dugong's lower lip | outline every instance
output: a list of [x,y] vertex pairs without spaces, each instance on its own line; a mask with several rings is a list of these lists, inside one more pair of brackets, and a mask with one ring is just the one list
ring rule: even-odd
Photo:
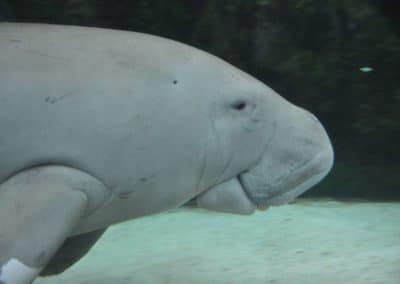
[[245,188],[244,184],[243,184],[239,174],[236,178],[241,186],[241,188],[244,193],[247,197],[248,200],[254,205],[257,210],[261,211],[265,211],[269,209],[270,205],[268,204],[264,204],[260,203],[249,194]]

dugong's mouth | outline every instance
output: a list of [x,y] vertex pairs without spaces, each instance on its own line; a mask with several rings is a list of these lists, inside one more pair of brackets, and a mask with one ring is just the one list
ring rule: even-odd
[[237,178],[244,192],[251,202],[260,210],[270,206],[278,206],[290,202],[319,182],[327,175],[332,166],[332,157],[323,153],[321,153],[297,169],[275,179],[271,179],[268,175],[264,176],[256,176],[252,175],[251,171],[240,174]]
[[210,188],[196,197],[196,202],[199,207],[214,211],[239,214],[252,214],[256,209],[264,210],[271,206],[281,205],[291,201],[320,181],[329,171],[333,162],[333,155],[331,151],[326,151],[325,153],[321,153],[309,161],[286,173],[274,176],[271,173],[263,175],[262,171],[252,169],[241,173],[228,180],[214,186]]

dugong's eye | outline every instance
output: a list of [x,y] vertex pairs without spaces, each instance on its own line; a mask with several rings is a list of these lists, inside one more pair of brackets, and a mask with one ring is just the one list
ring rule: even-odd
[[232,103],[231,107],[236,110],[240,111],[244,110],[247,106],[247,103],[245,101],[241,100],[237,101],[233,103]]

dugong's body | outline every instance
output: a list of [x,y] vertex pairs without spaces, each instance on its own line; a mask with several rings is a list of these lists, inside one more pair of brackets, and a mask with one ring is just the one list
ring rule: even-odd
[[328,136],[316,118],[306,111],[292,105],[262,83],[212,55],[173,41],[138,33],[91,28],[24,24],[0,24],[0,229],[0,248],[0,283],[26,283],[32,280],[51,259],[67,237],[101,230],[114,223],[162,211],[179,206],[195,197],[199,206],[213,210],[244,214],[252,213],[256,208],[286,203],[305,191],[325,176],[332,164],[333,154]]

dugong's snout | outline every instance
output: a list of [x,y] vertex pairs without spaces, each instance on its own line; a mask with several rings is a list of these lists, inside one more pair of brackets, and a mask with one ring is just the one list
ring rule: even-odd
[[239,175],[239,180],[243,188],[250,200],[260,208],[272,205],[279,205],[288,203],[323,179],[328,173],[333,165],[334,155],[330,140],[325,130],[316,117],[307,111],[293,106],[293,110],[289,116],[278,118],[275,133],[271,138],[262,157],[257,165],[251,169]]

